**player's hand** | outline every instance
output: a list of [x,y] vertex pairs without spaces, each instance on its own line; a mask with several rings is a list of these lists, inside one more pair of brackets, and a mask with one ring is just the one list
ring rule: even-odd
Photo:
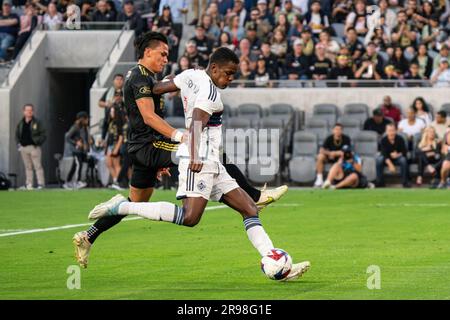
[[157,173],[156,177],[158,181],[162,181],[163,176],[166,176],[171,177],[171,172],[170,174],[169,168],[162,168],[158,170]]
[[180,143],[187,143],[187,142],[189,138],[189,133],[188,131],[184,131],[183,134],[182,138]]
[[389,164],[388,166],[388,170],[392,173],[395,173],[396,171],[395,166],[393,164]]
[[203,163],[201,161],[195,160],[191,160],[189,164],[189,169],[193,172],[200,172],[203,166]]

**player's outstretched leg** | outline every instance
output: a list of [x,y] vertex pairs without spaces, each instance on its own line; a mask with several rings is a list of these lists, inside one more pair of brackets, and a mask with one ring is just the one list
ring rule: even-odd
[[[258,216],[258,209],[255,204],[250,198],[240,187],[227,193],[223,197],[223,202],[232,208],[241,213],[246,231],[249,239],[255,248],[257,249],[261,256],[263,256],[270,252],[270,250],[274,248],[274,245],[265,231]],[[307,261],[296,264],[293,264],[290,273],[284,280],[293,280],[303,275],[310,267],[310,263]]]

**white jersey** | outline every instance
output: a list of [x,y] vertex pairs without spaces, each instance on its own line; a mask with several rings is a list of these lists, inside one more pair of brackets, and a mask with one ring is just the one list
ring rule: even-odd
[[[207,160],[216,162],[220,162],[220,148],[222,140],[222,122],[223,104],[221,100],[220,93],[210,78],[204,70],[189,69],[181,73],[174,78],[174,83],[181,91],[181,97],[183,104],[186,128],[190,128],[194,108],[198,108],[206,112],[211,115],[209,122],[202,132],[199,153],[201,160]],[[185,158],[189,158],[189,149],[186,143],[179,146],[177,154],[181,159]]]

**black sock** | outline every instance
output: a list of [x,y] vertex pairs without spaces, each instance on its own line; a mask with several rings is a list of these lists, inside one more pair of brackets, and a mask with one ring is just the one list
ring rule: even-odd
[[224,164],[224,166],[226,170],[231,177],[235,179],[238,184],[255,202],[259,201],[261,195],[261,191],[257,189],[250,185],[248,181],[244,175],[236,165],[226,163],[228,164]]

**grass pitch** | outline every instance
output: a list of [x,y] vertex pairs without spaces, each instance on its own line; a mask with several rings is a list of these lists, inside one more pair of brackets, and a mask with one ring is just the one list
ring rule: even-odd
[[[258,254],[248,241],[240,216],[229,208],[207,211],[196,228],[185,228],[171,224],[138,220],[122,222],[98,238],[92,250],[89,267],[81,270],[81,289],[68,290],[67,285],[68,267],[75,264],[71,239],[74,232],[88,228],[80,227],[10,236],[1,235],[17,231],[87,223],[87,213],[94,205],[111,197],[115,192],[104,190],[86,190],[75,192],[48,190],[40,192],[1,192],[0,200],[0,299],[441,299],[450,299],[450,197],[447,191],[385,189],[379,190],[334,191],[292,190],[279,202],[263,211],[261,221],[276,246],[287,250],[296,261],[310,260],[313,268],[296,282],[280,283],[269,280],[260,271]],[[380,289],[369,290],[367,286],[368,278],[375,275],[366,271],[371,264],[379,267]],[[174,201],[174,192],[156,191],[153,200]]]

